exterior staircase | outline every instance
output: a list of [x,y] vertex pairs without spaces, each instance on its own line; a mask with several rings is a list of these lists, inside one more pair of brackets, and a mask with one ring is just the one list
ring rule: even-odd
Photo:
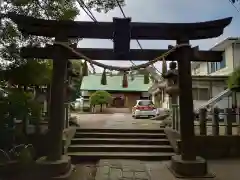
[[68,155],[71,156],[73,162],[78,163],[84,161],[96,161],[102,159],[134,159],[139,160],[154,161],[169,160],[174,153],[172,148],[165,134],[163,129],[155,130],[131,129],[77,129],[75,136],[72,140],[71,144],[68,149]]
[[205,103],[200,106],[201,107],[195,108],[195,112],[197,112],[200,110],[198,109],[205,108],[210,105],[213,105],[217,103],[223,99],[224,98],[231,95],[232,93],[233,92],[229,89],[227,89],[223,91],[218,94],[209,100]]

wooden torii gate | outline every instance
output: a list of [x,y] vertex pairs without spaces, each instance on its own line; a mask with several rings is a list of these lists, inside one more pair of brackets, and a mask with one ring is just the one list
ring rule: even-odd
[[[57,42],[68,42],[68,38],[85,38],[114,39],[114,49],[102,49],[80,48],[74,49],[92,59],[103,60],[150,60],[168,51],[167,50],[145,49],[141,50],[135,49],[130,49],[130,39],[149,40],[176,40],[176,44],[189,44],[189,40],[194,40],[212,38],[220,36],[226,26],[230,24],[232,18],[227,18],[213,21],[194,23],[145,23],[131,22],[130,18],[120,19],[122,18],[114,18],[112,22],[89,22],[67,21],[45,20],[9,13],[8,17],[12,19],[18,26],[18,28],[23,34],[50,37],[54,37]],[[180,117],[181,141],[182,155],[177,155],[172,157],[171,167],[175,173],[184,176],[205,176],[207,173],[207,168],[205,160],[196,156],[194,148],[194,124],[193,107],[192,90],[191,67],[191,61],[216,62],[221,61],[222,57],[222,52],[210,51],[199,51],[189,46],[184,46],[167,56],[167,60],[178,62],[179,80],[179,84],[180,92],[179,96],[180,104]],[[62,155],[62,135],[64,120],[64,78],[66,73],[67,59],[80,59],[76,55],[62,46],[58,45],[54,45],[43,48],[36,48],[30,47],[22,49],[21,54],[23,58],[33,58],[53,59],[53,70],[51,94],[50,116],[49,127],[49,146],[51,146],[48,156],[48,160],[57,161],[61,159]]]

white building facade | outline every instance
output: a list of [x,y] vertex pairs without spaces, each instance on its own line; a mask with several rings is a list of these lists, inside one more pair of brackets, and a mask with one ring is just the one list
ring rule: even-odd
[[[240,66],[240,38],[229,37],[223,41],[213,47],[211,50],[219,51],[223,51],[222,60],[221,62],[211,62],[193,63],[192,66],[192,75],[198,76],[196,75],[207,76],[215,76],[213,77],[220,76],[229,76],[233,72],[235,68]],[[215,104],[220,108],[224,108],[231,107],[232,105],[232,96],[230,95],[228,96],[223,98],[218,102]],[[211,98],[218,96],[218,95],[226,89],[227,89],[227,83],[226,81],[226,85],[218,84],[213,85],[212,88],[211,92],[212,94]],[[194,103],[197,106],[203,103],[199,102],[199,101]]]
[[240,38],[232,38],[232,37],[226,39],[213,47],[211,50],[218,51],[223,51],[222,61],[220,62],[206,62],[196,63],[196,62],[192,64],[192,75],[207,75],[212,76],[221,75],[219,76],[225,75],[229,76],[233,71],[236,67],[240,66]]
[[[229,75],[233,72],[234,68],[240,66],[240,38],[228,38],[213,47],[211,50],[218,51],[223,51],[222,60],[219,62],[192,62],[192,84],[193,100],[194,108],[196,109],[202,106],[207,103],[212,99],[222,94],[227,88],[227,80]],[[160,106],[164,108],[170,108],[170,103],[168,95],[164,93],[164,88],[153,88],[157,86],[155,85],[149,89],[153,96],[153,100],[157,99],[156,96],[163,95],[160,99]],[[221,109],[227,108],[232,106],[232,98],[230,94],[220,100],[213,105],[217,106]]]

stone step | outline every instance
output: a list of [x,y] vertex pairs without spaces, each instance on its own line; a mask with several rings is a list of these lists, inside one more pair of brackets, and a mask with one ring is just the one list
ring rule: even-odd
[[128,145],[126,144],[135,145],[168,145],[170,144],[168,140],[169,139],[143,139],[137,138],[139,139],[117,138],[73,138],[71,142],[72,145],[79,144],[117,144]]
[[156,138],[161,139],[166,138],[166,135],[163,133],[118,133],[112,132],[114,133],[98,132],[78,132],[75,134],[75,138],[122,138],[139,139],[139,138],[141,139],[146,138],[144,139],[151,138],[151,139]]
[[104,133],[102,132],[109,133],[164,133],[164,129],[163,128],[159,129],[92,129],[84,128],[86,129],[78,128],[76,130],[77,134],[79,131],[79,133],[84,132],[100,132]]
[[173,155],[175,155],[175,153],[169,152],[153,152],[129,152],[69,152],[68,155],[71,156],[71,159],[73,163],[77,163],[85,161],[97,161],[101,159],[132,159],[136,160],[153,161],[163,161],[170,160]]
[[173,152],[173,148],[169,145],[123,145],[119,144],[115,145],[97,144],[98,145],[94,144],[88,145],[83,144],[81,145],[70,145],[68,149],[68,152],[102,152],[100,151],[107,152]]

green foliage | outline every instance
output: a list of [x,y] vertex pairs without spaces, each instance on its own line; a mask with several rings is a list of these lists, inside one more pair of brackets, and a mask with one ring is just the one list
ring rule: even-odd
[[122,82],[122,86],[123,88],[127,88],[128,86],[128,77],[126,72],[124,72]]
[[73,71],[79,74],[83,73],[82,72],[82,62],[79,60],[71,60],[72,66]]
[[149,84],[150,79],[149,74],[148,72],[145,72],[144,77],[144,84]]
[[[0,102],[0,148],[3,146],[7,146],[11,145],[11,141],[13,140],[12,136],[14,136],[14,130],[13,132],[14,124],[14,118],[22,120],[24,120],[27,118],[32,119],[33,117],[35,121],[40,119],[42,105],[38,102],[33,99],[33,94],[30,92],[26,92],[20,89],[9,89],[8,92],[8,96],[1,97]],[[18,135],[22,136],[22,133]]]
[[[32,85],[44,85],[49,84],[51,77],[52,66],[51,62],[45,60],[41,61],[36,59],[32,59],[29,61],[20,57],[20,48],[24,46],[40,47],[44,44],[52,42],[52,39],[43,37],[31,36],[23,36],[18,30],[17,26],[9,19],[0,19],[0,59],[3,60],[0,64],[1,71],[0,76],[2,80],[10,81],[15,85],[27,86]],[[67,20],[74,20],[79,13],[79,10],[75,0],[5,0],[0,3],[0,12],[6,14],[10,12],[14,12],[18,14],[44,19]],[[0,136],[5,137],[3,129],[6,130],[6,127],[13,127],[13,118],[17,117],[21,117],[25,115],[34,116],[40,116],[40,105],[32,99],[32,94],[21,91],[19,89],[15,90],[11,89],[8,97],[0,96]],[[114,0],[91,0],[86,2],[87,6],[99,12],[107,12],[117,6],[116,1]],[[124,5],[124,0],[120,0],[121,5]],[[81,83],[81,76],[79,81],[75,81],[79,84]]]
[[[87,6],[92,9],[96,10],[98,12],[104,12],[106,13],[111,10],[115,8],[116,7],[118,7],[117,1],[115,0],[90,0],[86,1]],[[118,0],[119,4],[122,6],[126,5],[125,4],[125,1],[123,0]]]
[[75,100],[81,96],[81,85],[83,76],[82,75],[82,67],[83,65],[81,61],[77,60],[73,60],[71,61],[72,65],[72,69],[74,73],[79,74],[79,76],[75,77],[72,78],[72,81],[74,92],[72,92],[72,97],[71,99]]
[[23,165],[27,165],[32,162],[33,162],[33,156],[31,152],[31,149],[30,149],[26,147],[24,147],[20,152],[18,159],[21,164],[21,165],[25,166]]
[[[74,20],[80,12],[76,0],[4,0],[0,5],[0,13],[16,12],[18,14],[26,15],[38,18],[48,19],[63,20]],[[51,41],[50,39],[39,37],[32,36],[30,37],[25,37],[21,36],[16,26],[10,19],[6,19],[1,22],[2,26],[0,36],[1,41],[0,42],[3,47],[1,51],[3,53],[2,57],[5,61],[9,59],[13,60],[11,56],[9,56],[9,52],[8,48],[11,43],[15,44],[15,50],[17,50],[19,55],[19,49],[22,45],[26,46],[27,45],[39,45],[46,42]],[[117,2],[114,0],[90,0],[85,2],[88,7],[95,10],[99,12],[107,12],[117,7]],[[124,3],[124,0],[118,0],[123,7]],[[19,60],[19,57],[16,57],[15,60]]]
[[20,66],[15,66],[17,65],[13,64],[7,67],[7,69],[2,71],[3,75],[2,78],[7,81],[11,82],[11,84],[22,85],[22,86],[37,85],[45,85],[50,83],[51,79],[52,68],[52,64],[51,61],[40,61],[32,60],[21,64]]
[[8,96],[1,97],[0,104],[0,148],[4,147],[8,147],[11,146],[13,139],[14,133],[13,128],[14,130],[14,118],[21,119],[27,114],[28,109],[26,105],[27,101],[31,98],[31,94],[22,92],[15,90],[9,90],[8,92]]
[[0,108],[0,115],[4,120],[4,117],[8,114],[9,114],[11,118],[21,118],[26,114],[28,110],[27,103],[33,96],[32,93],[28,93],[23,91],[19,91],[18,89],[13,89],[9,90],[9,93],[7,97],[2,98]]
[[103,85],[107,85],[107,79],[106,70],[105,68],[102,74],[101,81],[102,86]]
[[[74,20],[80,12],[75,0],[18,0],[4,0],[0,5],[0,12],[3,13],[14,12],[18,14],[26,15],[38,18],[48,19],[63,20]],[[52,39],[47,38],[43,37],[31,36],[22,36],[17,27],[10,19],[3,19],[0,23],[1,28],[0,31],[0,59],[5,60],[1,62],[1,68],[8,66],[6,62],[11,62],[12,64],[11,68],[7,68],[9,69],[17,67],[22,66],[20,65],[26,66],[26,60],[21,58],[19,54],[21,46],[40,46],[46,43],[51,43]],[[108,12],[109,10],[114,9],[117,5],[115,0],[89,0],[91,1],[86,1],[86,5],[91,8],[100,12]],[[18,74],[17,80],[19,81],[19,79],[24,80],[34,76],[32,73],[41,68],[38,63],[34,65],[38,65],[34,70],[30,72],[25,70],[23,74],[16,73]],[[120,4],[124,6],[124,0],[120,0]],[[35,75],[36,79],[41,77]],[[26,82],[22,83],[26,85]]]
[[107,104],[111,102],[112,101],[112,97],[111,94],[106,91],[97,91],[91,95],[90,98],[90,104],[93,105],[98,105]]
[[237,67],[228,79],[228,88],[231,89],[236,89],[240,88],[240,67],[238,67],[238,69]]

